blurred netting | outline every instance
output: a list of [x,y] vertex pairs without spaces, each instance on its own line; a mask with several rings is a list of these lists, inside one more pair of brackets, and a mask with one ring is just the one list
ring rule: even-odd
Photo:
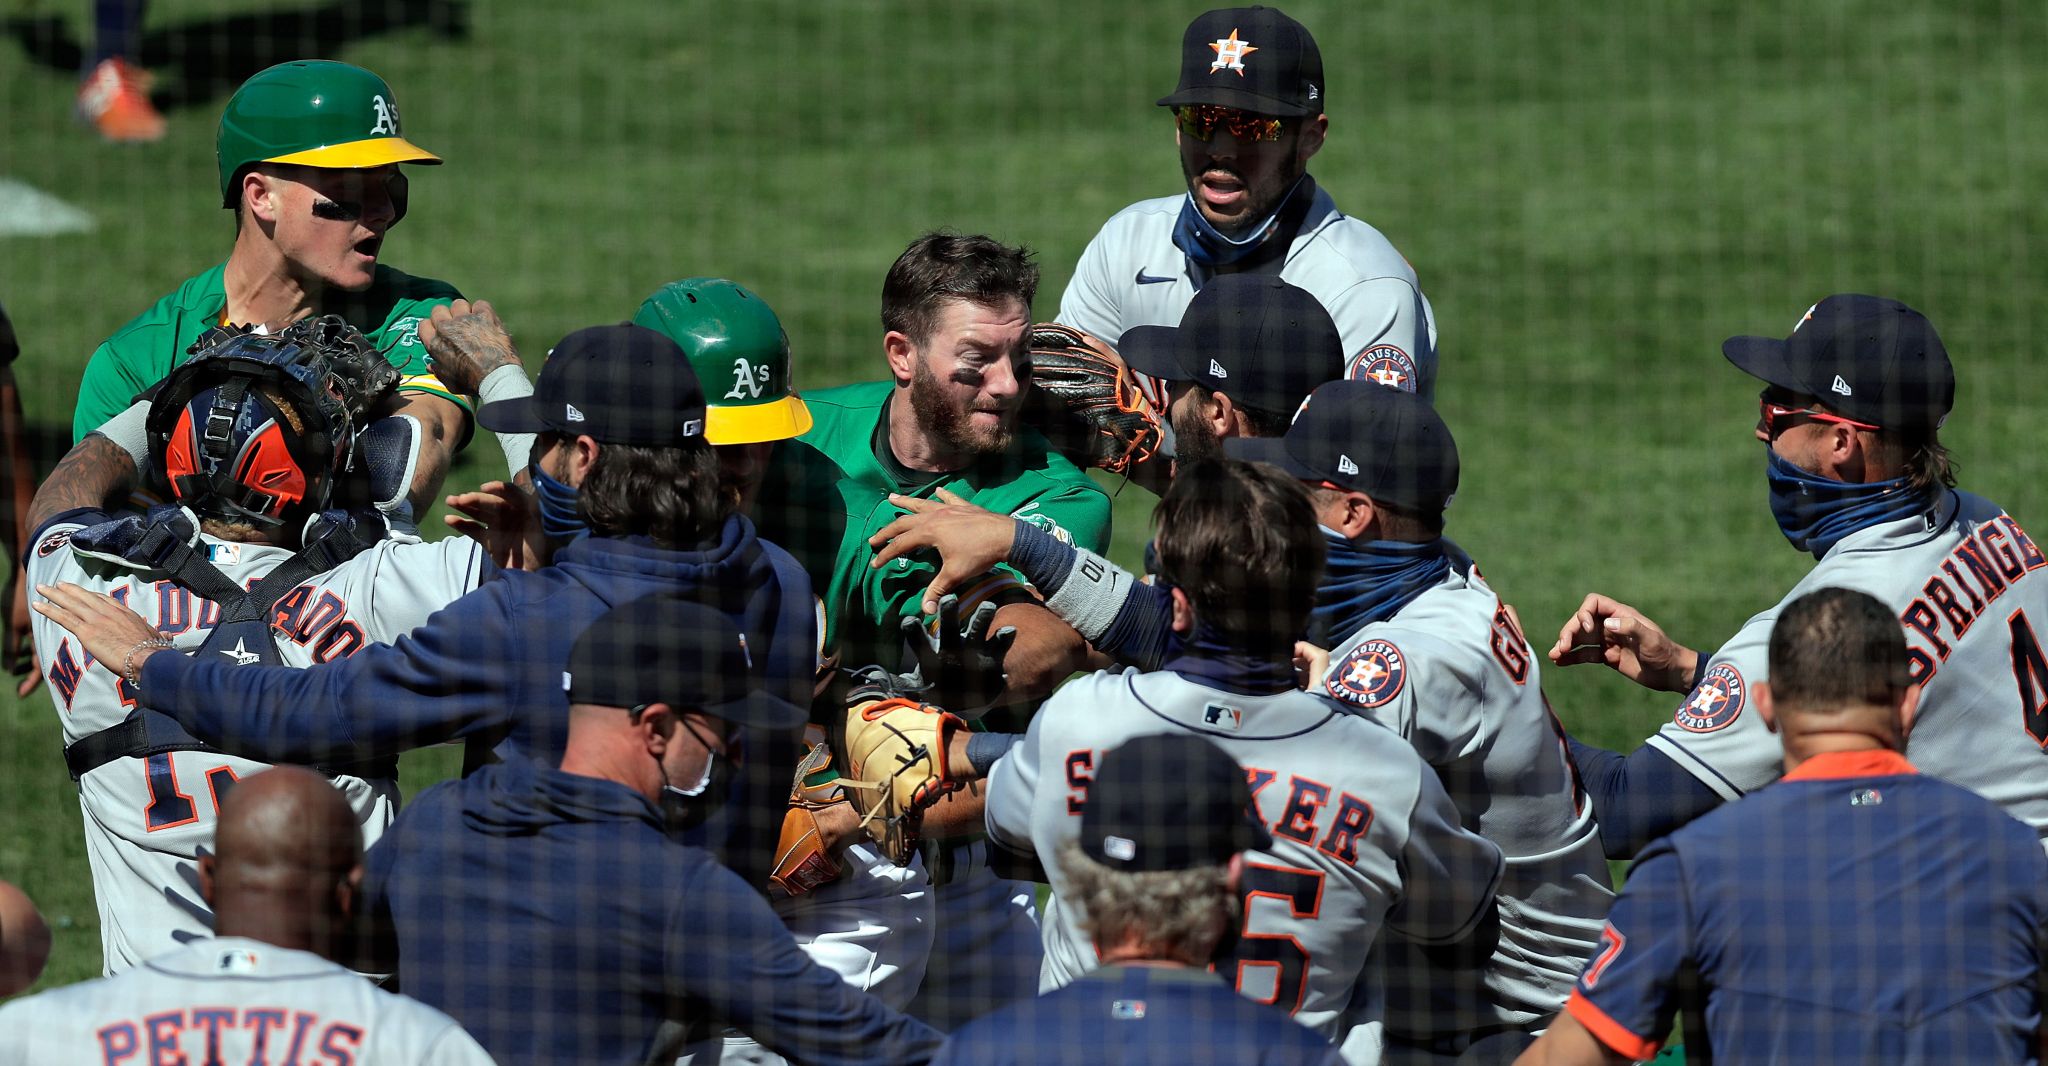
[[[1514,606],[1540,652],[1585,592],[1598,588],[1643,607],[1683,640],[1707,649],[1789,588],[1810,562],[1783,544],[1764,503],[1763,458],[1751,436],[1755,384],[1723,362],[1718,344],[1733,333],[1781,335],[1823,294],[1860,291],[1904,299],[1934,320],[1957,364],[1957,410],[1943,432],[1969,487],[2027,522],[2048,514],[2036,332],[2048,317],[2048,261],[2032,243],[2047,228],[2048,8],[2021,1],[1644,4],[1607,0],[1560,4],[1292,1],[1285,8],[1316,34],[1328,71],[1329,142],[1309,169],[1342,208],[1384,232],[1416,268],[1441,327],[1438,402],[1462,450],[1463,481],[1447,529]],[[94,51],[87,2],[17,1],[0,11],[0,296],[22,339],[19,378],[36,462],[46,469],[68,447],[77,380],[92,347],[165,292],[226,256],[233,225],[216,200],[213,127],[226,96],[249,73],[286,58],[337,57],[377,70],[401,98],[406,134],[448,164],[413,173],[410,213],[383,249],[383,261],[494,302],[530,365],[571,328],[623,320],[662,282],[694,274],[736,278],[772,302],[791,336],[800,388],[884,377],[877,310],[882,272],[912,237],[940,226],[1033,246],[1045,273],[1035,312],[1049,318],[1083,245],[1123,205],[1183,189],[1167,113],[1152,102],[1173,87],[1180,30],[1202,5],[972,0],[544,3],[539,0],[158,0],[147,7],[133,60],[152,74],[168,134],[154,145],[107,146],[72,116],[82,68]],[[57,713],[44,693],[19,701],[0,692],[0,877],[25,886],[59,930],[45,988],[95,975],[99,932],[74,795],[59,758]],[[1665,720],[1670,703],[1594,671],[1550,671],[1544,685],[1564,724],[1591,742],[1628,750]],[[1153,496],[1119,488],[1113,557],[1137,568]],[[471,446],[448,476],[451,490],[499,475],[495,448]],[[407,794],[458,769],[447,751],[407,758]]]

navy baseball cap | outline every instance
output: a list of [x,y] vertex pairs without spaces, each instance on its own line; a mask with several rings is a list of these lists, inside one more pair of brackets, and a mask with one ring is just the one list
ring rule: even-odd
[[1080,824],[1080,848],[1092,859],[1121,872],[1158,872],[1223,865],[1242,851],[1270,847],[1273,837],[1256,819],[1245,770],[1215,743],[1191,733],[1139,736],[1103,754],[1090,785]]
[[1899,301],[1860,294],[1832,294],[1811,307],[1785,340],[1752,336],[1731,337],[1722,344],[1725,357],[1743,371],[1772,385],[1816,398],[1826,410],[1853,420],[1888,429],[1939,429],[1953,408],[1955,384],[1951,362],[1933,326],[1923,315]]
[[1317,387],[1282,438],[1235,438],[1224,441],[1225,454],[1241,460],[1268,463],[1301,480],[1327,483],[1362,493],[1375,500],[1430,513],[1448,506],[1458,487],[1459,461],[1453,435],[1432,406],[1419,395],[1366,380],[1339,380]]
[[1253,7],[1211,10],[1197,17],[1184,31],[1180,78],[1174,93],[1157,101],[1160,106],[1217,105],[1275,117],[1315,116],[1324,110],[1324,69],[1318,46],[1304,26],[1275,8]]
[[1131,369],[1170,382],[1192,382],[1229,396],[1238,405],[1282,416],[1292,415],[1315,387],[1344,376],[1345,358],[1341,336],[1327,310],[1309,292],[1271,275],[1229,274],[1215,277],[1193,297],[1178,326],[1137,326],[1125,331],[1118,343],[1119,353]]
[[490,402],[477,410],[477,423],[494,432],[535,433],[550,431],[589,436],[601,443],[653,447],[679,446],[704,437],[706,399],[686,354],[671,338],[646,327],[624,323],[577,330],[552,348],[530,396]]
[[587,627],[573,645],[562,681],[570,703],[626,708],[662,702],[680,710],[697,710],[732,723],[775,729],[793,729],[807,721],[807,710],[761,690],[762,672],[756,667],[744,633],[725,614],[691,599],[660,593],[618,606]]

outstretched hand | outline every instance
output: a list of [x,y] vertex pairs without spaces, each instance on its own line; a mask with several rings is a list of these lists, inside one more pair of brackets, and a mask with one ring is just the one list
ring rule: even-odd
[[131,668],[138,671],[149,655],[166,650],[166,646],[148,647],[149,642],[166,640],[165,636],[127,606],[109,596],[69,583],[54,586],[38,585],[35,590],[42,600],[32,604],[33,609],[51,620],[76,637],[85,651],[119,676],[125,676]]
[[928,631],[917,617],[904,617],[899,626],[913,659],[914,687],[921,688],[925,701],[972,718],[998,701],[1008,687],[1003,661],[1018,631],[1012,625],[990,632],[998,606],[995,602],[982,602],[964,622],[960,617],[958,596],[947,594],[939,600],[935,630]]
[[1600,662],[1648,689],[1682,693],[1688,690],[1698,667],[1698,652],[1671,639],[1660,626],[1633,607],[1597,593],[1589,594],[1571,618],[1560,629],[1558,639],[1547,655],[1552,663],[1563,666]]
[[1015,536],[1016,519],[980,508],[946,489],[937,490],[937,501],[892,494],[888,501],[910,513],[901,516],[869,538],[869,546],[879,548],[869,567],[878,568],[908,553],[929,548],[937,550],[942,558],[939,570],[922,595],[921,606],[926,613],[938,613],[942,598],[1007,559]]
[[549,554],[538,520],[537,505],[531,493],[516,485],[501,481],[485,482],[477,491],[451,495],[446,498],[447,505],[458,513],[444,516],[444,521],[450,528],[479,542],[497,565],[505,569],[535,570],[546,564]]

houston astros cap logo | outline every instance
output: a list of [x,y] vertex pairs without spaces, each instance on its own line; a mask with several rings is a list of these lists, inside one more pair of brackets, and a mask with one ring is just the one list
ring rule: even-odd
[[1234,27],[1228,38],[1215,40],[1210,46],[1218,55],[1210,68],[1211,73],[1227,69],[1234,71],[1243,78],[1244,67],[1243,58],[1259,49],[1238,37],[1238,30]]
[[1698,733],[1712,732],[1724,728],[1738,718],[1745,702],[1746,688],[1743,678],[1733,664],[1724,662],[1713,666],[1674,714],[1674,722],[1687,731]]
[[1328,684],[1332,694],[1367,708],[1377,707],[1389,702],[1401,692],[1405,679],[1405,657],[1395,645],[1385,640],[1373,639],[1365,642],[1348,655],[1341,667],[1332,676]]

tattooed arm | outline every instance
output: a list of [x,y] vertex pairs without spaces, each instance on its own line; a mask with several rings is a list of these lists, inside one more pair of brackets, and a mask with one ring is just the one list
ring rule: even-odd
[[125,497],[132,486],[135,472],[134,460],[126,450],[106,436],[93,432],[81,439],[61,460],[37,491],[29,508],[28,525],[32,535],[60,513],[81,508],[102,508]]
[[[448,305],[434,308],[431,317],[421,323],[418,336],[431,355],[433,372],[451,391],[488,401],[532,394],[520,357],[501,320],[487,301],[470,302],[459,298]],[[527,467],[533,435],[499,433],[499,442],[505,453],[509,472],[515,477]]]

